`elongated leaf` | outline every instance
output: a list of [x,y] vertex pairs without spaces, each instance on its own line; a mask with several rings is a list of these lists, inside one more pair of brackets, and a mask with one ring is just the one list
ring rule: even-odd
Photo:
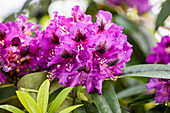
[[170,107],[168,107],[165,111],[164,113],[170,113]]
[[123,69],[123,75],[118,77],[121,77],[119,78],[124,77],[146,77],[159,78],[168,79],[170,78],[169,74],[170,76],[170,67],[169,65],[155,64],[142,64],[144,65],[140,65],[130,66]]
[[104,94],[99,94],[95,92],[94,93],[90,93],[91,96],[93,101],[94,101],[94,103],[98,109],[101,113],[112,113],[112,111],[104,96],[102,95]]
[[82,101],[83,105],[84,104],[83,108],[84,106],[86,113],[99,113],[99,112],[94,104],[86,101]]
[[140,73],[128,74],[120,76],[121,77],[146,77],[153,78],[157,78],[170,79],[170,71],[152,71],[150,72],[144,72]]
[[0,105],[0,109],[1,108],[14,113],[26,113],[24,112],[18,108],[10,105]]
[[45,72],[34,72],[36,73],[31,73],[24,76],[19,80],[17,84],[17,88],[21,88],[30,89],[38,90],[43,81],[47,79],[47,74],[49,73]]
[[49,97],[49,102],[48,102],[50,105],[57,96],[64,88],[60,88],[50,94]]
[[140,73],[143,72],[158,71],[170,71],[170,66],[161,64],[140,64],[142,65],[137,65],[126,67],[123,69],[123,74]]
[[37,103],[42,113],[46,113],[47,112],[47,108],[49,96],[49,91],[50,83],[48,79],[44,81],[40,87],[38,92],[37,99]]
[[50,113],[54,113],[62,103],[65,99],[69,93],[72,89],[74,87],[70,87],[66,88],[60,92],[56,98],[55,98],[50,107],[48,111]]
[[137,85],[139,86],[134,86],[124,90],[118,93],[117,95],[119,98],[123,98],[131,96],[142,93],[143,92],[147,90],[145,85]]
[[166,109],[168,107],[164,106],[166,105],[160,104],[158,105],[146,112],[147,113],[163,113]]
[[69,107],[65,109],[58,113],[69,113],[75,109],[81,106],[83,106],[83,104],[79,105],[76,105]]
[[153,94],[149,95],[143,95],[138,97],[134,99],[130,102],[129,101],[128,106],[133,105],[143,104],[151,102],[155,101],[154,100],[154,95],[156,94]]
[[103,85],[102,91],[105,98],[111,109],[113,113],[121,113],[121,111],[118,99],[113,87],[113,85],[109,82],[113,82],[111,81],[104,81],[102,87]]
[[169,8],[170,4],[170,0],[165,0],[167,1],[163,3],[162,8],[157,18],[156,23],[155,30],[157,30],[159,26],[162,26],[167,17],[170,15],[170,9]]
[[[85,107],[84,105],[74,110],[73,113],[86,113],[84,106]],[[77,98],[75,99],[73,104],[75,105],[79,105],[82,104],[82,101],[81,101]],[[91,113],[90,111],[89,113]]]
[[20,91],[16,91],[18,97],[20,101],[26,109],[28,112],[33,113],[41,113],[40,109],[37,104],[34,100],[34,99],[31,98],[31,96],[25,93]]

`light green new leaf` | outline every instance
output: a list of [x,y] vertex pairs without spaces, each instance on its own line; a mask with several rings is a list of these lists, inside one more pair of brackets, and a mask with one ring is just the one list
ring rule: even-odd
[[69,93],[71,91],[73,87],[69,87],[67,88],[66,88],[60,92],[56,98],[55,98],[50,107],[48,111],[48,113],[54,113],[63,102]]
[[14,113],[26,113],[24,112],[18,108],[10,105],[0,105],[0,109],[1,108]]
[[83,106],[83,104],[79,105],[76,105],[69,107],[65,109],[58,113],[69,113],[75,109],[81,106]]
[[37,104],[31,96],[25,93],[20,91],[16,91],[16,93],[19,99],[22,104],[26,109],[29,113],[41,113],[40,109]]
[[48,79],[44,81],[40,87],[38,92],[37,99],[37,103],[42,113],[46,113],[48,104],[49,94],[49,89],[50,83]]

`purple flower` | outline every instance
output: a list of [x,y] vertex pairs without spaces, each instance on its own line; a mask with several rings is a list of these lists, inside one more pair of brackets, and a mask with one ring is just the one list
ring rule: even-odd
[[115,6],[119,5],[120,7],[120,5],[124,6],[125,5],[131,8],[137,8],[138,9],[138,13],[141,14],[148,11],[149,9],[150,11],[151,6],[149,4],[149,0],[106,0],[107,2],[113,5],[117,5]]
[[164,102],[170,99],[170,80],[168,79],[153,78],[151,78],[149,83],[146,84],[146,86],[149,90],[155,88],[156,90],[155,98],[156,102],[164,104]]
[[1,72],[0,73],[0,85],[2,85],[6,79],[5,75]]
[[[114,75],[118,75],[122,73],[121,68],[123,68],[130,58],[132,51],[132,46],[127,42],[127,38],[125,34],[122,34],[123,27],[115,24],[111,22],[112,17],[111,13],[102,10],[96,15],[97,19],[96,23],[92,23],[91,16],[84,14],[79,8],[79,6],[75,6],[72,10],[72,17],[66,18],[62,16],[58,16],[56,11],[55,16],[51,23],[47,28],[45,34],[42,39],[40,44],[41,48],[41,53],[45,58],[47,62],[47,66],[50,70],[48,71],[52,74],[48,77],[53,80],[55,77],[59,78],[59,83],[68,87],[72,87],[76,85],[81,85],[86,87],[88,93],[94,91],[95,87],[101,95],[102,91],[102,83],[104,79],[109,77],[114,78]],[[58,43],[52,43],[56,41]]]
[[169,36],[165,36],[163,37],[162,38],[162,39],[160,43],[157,43],[157,47],[155,47],[151,48],[151,54],[149,54],[147,58],[147,62],[153,64],[168,64],[170,61],[170,38]]
[[[147,58],[147,62],[153,64],[169,64],[170,62],[170,38],[169,36],[166,36],[162,37],[162,38],[160,43],[157,43],[157,47],[155,47],[151,48],[151,54],[149,54]],[[155,88],[156,90],[155,98],[156,102],[161,103],[163,104],[164,102],[165,101],[170,99],[170,80],[168,79],[152,78],[151,78],[149,83],[146,84],[146,85],[148,89],[152,89]]]
[[[11,72],[11,74],[24,75],[22,74],[28,73],[37,69],[38,69],[37,65],[38,61],[40,55],[38,54],[39,48],[39,44],[41,36],[42,38],[43,32],[38,30],[40,26],[37,26],[36,30],[31,22],[26,22],[27,18],[26,16],[22,15],[19,18],[19,20],[15,22],[8,22],[4,24],[0,23],[0,69],[1,67],[3,71],[7,72]],[[36,35],[33,39],[33,37],[31,37],[33,31],[34,33],[35,31]]]

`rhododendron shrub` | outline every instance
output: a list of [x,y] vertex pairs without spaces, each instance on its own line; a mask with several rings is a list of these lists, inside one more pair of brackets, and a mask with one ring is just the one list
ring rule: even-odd
[[[150,5],[148,0],[105,0],[105,2],[92,1],[88,2],[88,7],[84,13],[79,5],[72,8],[70,16],[66,16],[63,11],[58,10],[53,12],[53,16],[50,20],[51,12],[51,6],[59,5],[67,9],[66,4],[60,4],[68,1],[71,6],[71,0],[57,1],[51,1],[31,2],[27,0],[20,12],[11,15],[0,24],[0,109],[0,113],[3,112],[2,109],[8,110],[12,112],[35,112],[44,113],[47,111],[51,113],[55,112],[60,113],[71,112],[74,108],[74,113],[80,112],[95,113],[120,113],[129,112],[134,113],[143,112],[147,112],[151,113],[156,111],[162,113],[162,112],[169,113],[170,87],[170,39],[169,35],[163,36],[161,41],[154,47],[156,41],[153,33],[156,33],[156,37],[164,33],[162,28],[169,30],[163,24],[165,20],[169,14],[168,9],[170,5],[170,0],[164,0],[166,1],[162,6],[160,13],[156,20],[155,16],[151,15],[153,10]],[[53,2],[47,13],[48,2]],[[157,31],[156,31],[159,26],[163,26]],[[28,17],[21,13],[27,13]],[[3,19],[0,15],[0,22]],[[152,22],[155,18],[156,22]],[[147,13],[150,9],[152,10]]]

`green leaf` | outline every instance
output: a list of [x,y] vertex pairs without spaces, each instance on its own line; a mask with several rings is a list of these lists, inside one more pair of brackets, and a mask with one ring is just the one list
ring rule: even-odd
[[[0,103],[3,103],[14,98],[18,98],[16,96],[15,90],[16,91],[17,88],[14,86],[12,86],[2,85],[0,89]],[[8,93],[7,94],[7,92],[8,92]]]
[[18,97],[23,106],[25,107],[28,112],[33,113],[41,113],[40,109],[37,104],[34,100],[34,99],[31,98],[31,96],[25,93],[20,91],[16,91]]
[[152,94],[150,95],[143,95],[136,98],[132,100],[130,100],[132,101],[128,103],[128,106],[135,105],[143,104],[151,102],[155,101],[154,100],[154,95],[156,94]]
[[113,81],[104,81],[102,87],[103,85],[102,90],[102,92],[105,98],[111,109],[113,113],[121,113],[120,105],[116,94],[114,90],[113,85],[110,83]]
[[157,30],[159,26],[162,26],[167,17],[170,15],[170,9],[169,8],[170,4],[170,0],[167,0],[163,3],[162,8],[157,18],[156,23],[155,30]]
[[55,98],[50,107],[48,111],[50,113],[54,113],[62,103],[65,99],[69,93],[73,88],[74,87],[70,87],[66,88],[60,92],[56,98]]
[[170,113],[170,107],[167,107],[167,108],[164,113]]
[[1,108],[14,113],[26,113],[24,112],[18,108],[10,105],[0,105],[0,109]]
[[122,91],[117,94],[118,97],[121,98],[125,98],[131,96],[135,96],[133,95],[139,94],[147,90],[145,85],[139,85],[137,86],[133,86]]
[[40,23],[41,27],[41,29],[46,29],[46,28],[50,23],[50,16],[48,15],[44,15],[41,19],[39,23]]
[[[156,78],[169,79],[170,79],[170,75],[169,77],[170,73],[170,71],[152,71],[150,72],[144,72],[140,73],[128,74],[120,76],[118,77],[132,77],[130,78],[134,77],[143,77]],[[139,79],[140,79],[141,78],[139,78]]]
[[42,113],[46,113],[47,112],[47,108],[49,96],[49,91],[50,83],[48,79],[44,81],[40,87],[38,92],[37,99],[37,103]]
[[43,81],[47,79],[47,74],[49,73],[45,72],[34,72],[36,73],[31,73],[24,76],[18,81],[17,86],[18,89],[23,88],[27,89],[31,89],[38,90]]
[[170,71],[170,66],[166,65],[156,64],[142,64],[144,65],[140,65],[130,66],[123,69],[123,75],[118,77],[121,77],[119,78],[124,77],[148,77],[157,78],[170,79],[170,75],[169,77]]
[[99,113],[99,112],[94,104],[86,101],[82,101],[83,105],[84,104],[83,108],[84,107],[86,112],[89,113]]
[[60,88],[50,94],[49,97],[49,106],[57,96],[63,89],[64,88]]
[[102,92],[104,94],[99,94],[95,92],[91,93],[90,94],[94,103],[98,109],[101,113],[121,113],[121,111],[118,99],[114,91],[114,89],[112,84],[111,82],[113,81],[104,81],[102,87],[103,85]]
[[69,107],[65,109],[58,113],[69,113],[75,109],[81,106],[83,106],[83,104],[79,105],[76,105]]
[[167,107],[165,105],[161,104],[158,105],[146,112],[147,113],[163,113],[163,111],[165,111]]
[[103,95],[102,93],[101,95],[95,92],[94,93],[90,93],[91,96],[94,103],[98,109],[101,113],[112,113],[112,111],[104,96]]
[[170,71],[170,66],[161,64],[142,64],[140,65],[136,65],[123,68],[123,74],[140,73],[143,72],[158,71]]

